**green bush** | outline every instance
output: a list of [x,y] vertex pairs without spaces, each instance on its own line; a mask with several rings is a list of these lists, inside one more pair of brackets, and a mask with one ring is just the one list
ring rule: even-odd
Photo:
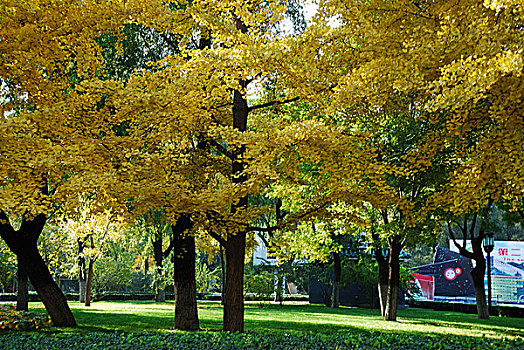
[[156,349],[273,349],[277,350],[292,349],[302,350],[321,349],[417,349],[524,349],[524,340],[492,339],[475,337],[443,336],[415,336],[402,334],[368,333],[353,333],[338,335],[313,334],[298,336],[283,334],[274,335],[257,333],[245,334],[229,334],[221,332],[203,333],[188,334],[137,334],[115,333],[63,334],[19,334],[13,333],[0,336],[0,348],[5,350],[16,349],[79,349]]
[[133,257],[131,253],[125,252],[114,257],[110,256],[101,256],[95,265],[94,269],[92,291],[94,295],[107,291],[123,290],[128,285],[132,282],[136,282],[138,284],[148,283],[141,280],[140,276],[135,277],[138,281],[133,281],[133,270],[129,267],[133,266]]
[[29,331],[49,327],[51,320],[47,314],[28,311],[17,311],[14,305],[10,304],[0,305],[0,330],[10,330]]
[[255,300],[266,300],[270,299],[273,294],[275,290],[275,275],[267,271],[261,271],[257,274],[246,274],[244,280],[244,290],[246,295],[250,294],[254,295]]

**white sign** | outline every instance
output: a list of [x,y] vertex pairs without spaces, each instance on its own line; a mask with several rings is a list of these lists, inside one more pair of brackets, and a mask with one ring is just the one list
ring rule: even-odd
[[[524,241],[494,241],[494,249],[491,254],[494,258],[498,259],[507,263],[512,262],[519,264],[524,262]],[[453,242],[453,240],[449,241],[450,246],[450,250],[457,252],[459,251]],[[467,240],[466,245],[466,249],[471,252],[471,242]],[[459,240],[460,244],[462,244],[462,240]]]

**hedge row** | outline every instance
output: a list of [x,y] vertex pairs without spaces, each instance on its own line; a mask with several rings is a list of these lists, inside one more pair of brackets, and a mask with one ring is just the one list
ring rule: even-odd
[[300,350],[323,349],[404,349],[408,350],[437,349],[524,349],[524,340],[493,339],[472,337],[444,336],[416,336],[401,334],[367,333],[361,333],[338,335],[313,334],[298,336],[287,335],[251,334],[231,334],[220,332],[212,333],[174,334],[137,334],[115,333],[92,333],[83,335],[42,333],[38,334],[22,334],[10,333],[0,336],[0,348],[5,350],[16,349],[47,349],[51,350],[72,349],[144,349],[217,349],[221,350],[232,349],[296,349]]
[[[466,303],[454,303],[434,301],[408,301],[408,305],[419,308],[431,309],[439,311],[449,311],[460,312],[470,314],[477,314],[477,309],[476,304]],[[496,316],[507,317],[524,318],[524,308],[516,306],[497,305],[493,305],[491,311],[491,315]]]
[[[155,296],[153,293],[121,292],[104,292],[93,296],[93,301],[122,300],[155,300]],[[213,300],[218,301],[222,298],[220,293],[197,293],[197,299],[202,300]],[[284,300],[289,301],[308,301],[308,295],[300,295],[284,295]],[[12,302],[16,301],[16,293],[0,293],[0,301],[10,301]],[[254,295],[249,293],[245,295],[245,301],[272,301],[273,297],[267,297],[262,300]],[[78,293],[65,293],[66,298],[71,301],[74,301],[78,300]],[[38,301],[40,300],[36,292],[29,292],[29,301]],[[166,300],[174,300],[174,293],[166,293]]]

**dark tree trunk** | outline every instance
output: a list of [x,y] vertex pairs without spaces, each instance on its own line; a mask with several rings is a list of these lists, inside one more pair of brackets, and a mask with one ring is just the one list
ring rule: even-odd
[[91,289],[93,272],[94,262],[92,258],[89,259],[88,268],[86,281],[85,292],[85,301],[84,305],[88,308],[91,304]]
[[[158,275],[162,273],[163,263],[163,259],[164,255],[162,247],[162,236],[158,237],[155,237],[155,240],[153,240],[153,253],[155,262],[155,266],[157,274]],[[155,284],[155,302],[165,302],[165,289],[160,287],[158,281]]]
[[[285,281],[284,275],[280,275],[277,279],[277,287],[275,293],[275,297],[274,301],[282,304],[283,300],[283,296],[285,289],[284,285]],[[283,204],[281,199],[277,197],[275,205],[275,213],[277,225],[281,224],[287,212],[281,209]],[[274,232],[270,232],[269,235],[270,239],[273,239]]]
[[[472,247],[473,258],[475,261],[475,267],[471,272],[475,293],[478,318],[481,319],[489,319],[489,308],[486,299],[486,294],[484,280],[486,269],[486,261],[483,252],[482,241],[485,236],[484,222],[482,222],[478,237],[472,237],[471,241]],[[492,200],[484,210],[482,218],[485,219],[487,216],[491,207]]]
[[76,322],[63,293],[53,279],[44,261],[38,251],[37,245],[37,241],[46,223],[46,216],[41,214],[30,220],[24,220],[21,225],[20,229],[16,232],[10,225],[7,217],[4,212],[0,211],[0,235],[4,240],[12,252],[16,254],[18,261],[22,263],[33,286],[36,290],[46,309],[50,316],[55,327],[72,327],[76,326]]
[[[475,235],[475,228],[477,224],[477,220],[479,213],[475,212],[470,220],[469,215],[465,215],[463,221],[463,225],[458,225],[462,233],[464,243],[468,238],[471,242],[471,251],[467,250],[465,244],[461,245],[448,221],[448,231],[456,247],[458,248],[461,255],[475,261],[476,265],[471,272],[475,293],[478,319],[489,319],[489,309],[486,300],[484,281],[486,266],[486,262],[483,254],[482,241],[485,236],[485,225],[483,220],[486,220],[493,203],[491,198],[488,203],[483,209],[480,216],[482,220],[479,228],[478,235]],[[468,228],[468,220],[470,222]]]
[[86,269],[85,258],[83,254],[85,246],[85,240],[78,238],[78,271],[79,293],[79,303],[85,303],[86,285]]
[[377,289],[379,302],[379,306],[381,311],[381,316],[385,316],[385,312],[387,303],[387,295],[389,275],[388,262],[386,258],[383,254],[382,249],[378,243],[378,235],[375,237],[373,237],[374,243],[374,253],[378,266],[378,278]]
[[388,264],[389,273],[388,278],[386,305],[384,315],[385,320],[390,321],[396,321],[398,305],[398,297],[400,281],[400,254],[401,250],[400,237],[396,236],[391,239],[391,244],[389,245]]
[[33,286],[36,290],[40,298],[44,304],[52,320],[54,326],[59,327],[76,327],[76,322],[63,293],[51,276],[48,269],[40,255],[36,247],[25,250],[17,255],[26,268],[28,276]]
[[332,308],[338,308],[340,304],[339,297],[340,293],[340,289],[341,275],[342,270],[340,254],[338,252],[334,252],[333,254],[334,264],[333,266],[334,270],[334,275],[332,292],[331,305]]
[[173,245],[174,255],[174,272],[175,294],[175,329],[193,331],[199,329],[199,324],[196,293],[196,274],[195,270],[196,254],[195,239],[191,232],[191,228],[193,227],[193,223],[189,215],[183,214],[172,227],[174,243]]
[[475,260],[476,264],[475,268],[471,272],[475,293],[477,309],[478,319],[489,319],[489,313],[488,306],[486,300],[486,295],[485,291],[484,278],[485,274],[486,264],[483,258],[479,260]]
[[486,268],[486,262],[483,254],[482,245],[482,239],[484,236],[484,231],[482,227],[479,233],[479,237],[474,237],[472,240],[472,250],[473,258],[475,262],[475,268],[471,272],[475,293],[477,309],[478,319],[489,319],[489,309],[486,300],[486,293],[485,289],[484,280]]
[[244,332],[244,309],[243,286],[245,256],[246,232],[240,232],[228,238],[226,253],[226,278],[224,308],[224,319],[223,330],[230,332]]
[[220,254],[221,274],[221,304],[224,305],[225,301],[225,290],[226,272],[226,263],[224,255],[224,250],[221,244],[220,247]]
[[[246,242],[246,231],[245,227],[237,227],[234,232],[229,232],[226,243],[224,247],[226,251],[226,277],[223,326],[223,331],[234,332],[244,332],[244,302],[243,289],[244,265]],[[247,129],[247,123],[249,111],[247,101],[240,91],[236,90],[233,93],[233,128],[244,133]],[[241,147],[233,151],[232,168],[232,179],[233,183],[241,186],[247,182],[248,178],[245,169],[246,165],[244,161],[245,147]],[[238,202],[230,207],[233,215],[239,211],[245,210],[248,206],[248,197],[245,195],[240,197]],[[247,32],[247,27],[238,19],[236,25],[238,30],[244,33]],[[240,79],[239,84],[243,90],[247,88],[248,82]]]
[[17,284],[18,282],[17,299],[16,310],[23,311],[28,311],[28,304],[29,300],[28,291],[28,278],[27,274],[25,270],[20,262],[18,262],[17,267]]

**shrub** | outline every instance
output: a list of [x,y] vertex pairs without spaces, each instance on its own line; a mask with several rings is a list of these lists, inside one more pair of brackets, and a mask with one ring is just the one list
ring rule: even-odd
[[341,335],[310,334],[304,335],[272,334],[253,333],[247,334],[229,334],[221,332],[206,333],[202,332],[189,334],[137,334],[115,333],[91,333],[83,335],[75,334],[8,334],[0,337],[0,348],[5,350],[14,349],[79,349],[91,349],[95,348],[106,349],[206,349],[272,349],[276,350],[293,349],[301,350],[322,349],[404,349],[408,350],[431,349],[523,349],[524,343],[521,338],[517,340],[451,336],[418,336],[403,334],[381,333],[349,333]]
[[0,305],[0,330],[12,330],[29,331],[49,327],[52,322],[47,314],[28,311],[17,311],[14,305],[10,304]]
[[275,275],[267,271],[262,271],[257,274],[246,275],[244,280],[245,294],[250,293],[254,295],[255,300],[267,300],[271,297],[275,290]]
[[[123,290],[131,281],[133,277],[133,272],[131,266],[133,266],[133,257],[131,253],[121,253],[117,257],[107,256],[102,256],[96,263],[94,269],[92,290],[93,294],[97,294],[106,291]],[[143,283],[143,281],[139,281],[138,284]]]

